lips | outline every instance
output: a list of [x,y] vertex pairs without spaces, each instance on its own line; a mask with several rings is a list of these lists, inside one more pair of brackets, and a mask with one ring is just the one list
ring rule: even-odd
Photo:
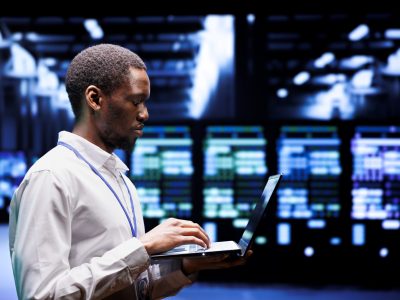
[[143,135],[143,131],[141,130],[136,130],[134,131],[137,137],[141,137]]
[[136,135],[136,136],[141,137],[143,135],[143,131],[144,125],[139,125],[141,126],[136,126],[134,129],[134,131]]

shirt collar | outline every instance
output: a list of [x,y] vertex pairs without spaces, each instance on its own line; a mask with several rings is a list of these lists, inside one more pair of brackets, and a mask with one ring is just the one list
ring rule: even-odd
[[120,158],[113,153],[111,154],[105,151],[96,145],[92,143],[80,136],[70,132],[64,131],[60,131],[58,140],[68,144],[73,147],[87,160],[98,170],[104,168],[114,173],[125,172],[130,169],[122,162]]

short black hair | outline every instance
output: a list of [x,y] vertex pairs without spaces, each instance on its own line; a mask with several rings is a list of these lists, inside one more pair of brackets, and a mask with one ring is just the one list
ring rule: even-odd
[[67,71],[65,82],[66,88],[73,111],[77,120],[81,117],[83,98],[86,88],[90,85],[94,85],[101,89],[107,95],[109,95],[124,83],[131,67],[146,70],[146,65],[140,57],[129,49],[117,45],[109,44],[100,44],[86,48],[77,54],[71,62]]

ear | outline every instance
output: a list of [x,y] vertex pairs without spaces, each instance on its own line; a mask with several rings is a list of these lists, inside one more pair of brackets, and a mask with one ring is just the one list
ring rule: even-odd
[[101,108],[102,100],[102,94],[101,90],[97,87],[93,85],[89,85],[91,86],[88,86],[85,92],[85,99],[87,104],[93,111],[97,111]]

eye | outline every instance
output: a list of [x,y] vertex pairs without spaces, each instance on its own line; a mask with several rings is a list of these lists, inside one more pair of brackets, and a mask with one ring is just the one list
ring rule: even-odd
[[137,99],[136,99],[132,101],[135,106],[139,106],[141,104],[145,104],[146,99],[144,98],[139,98]]
[[135,106],[138,106],[142,104],[146,104],[145,103],[148,97],[145,96],[147,95],[137,95],[133,96],[133,95],[126,99],[129,101]]
[[137,106],[141,104],[142,102],[143,104],[143,100],[138,99],[133,101],[132,101],[135,106]]

